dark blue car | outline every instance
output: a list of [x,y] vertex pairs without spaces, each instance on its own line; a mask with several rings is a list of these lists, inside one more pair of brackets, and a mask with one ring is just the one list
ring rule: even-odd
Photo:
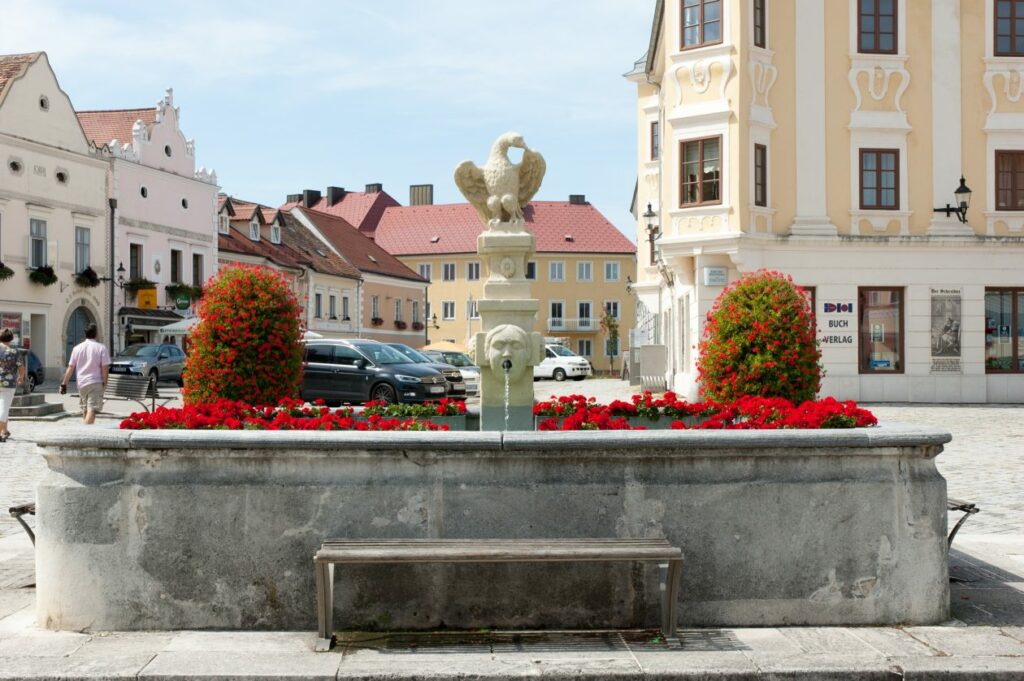
[[33,351],[20,348],[19,349],[23,356],[27,356],[26,365],[27,372],[26,377],[25,390],[30,393],[34,391],[36,387],[45,380],[45,373],[43,365],[39,358]]

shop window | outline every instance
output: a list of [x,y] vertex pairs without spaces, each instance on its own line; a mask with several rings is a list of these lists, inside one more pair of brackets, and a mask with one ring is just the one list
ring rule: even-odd
[[681,49],[686,50],[722,42],[722,0],[682,0],[681,5]]
[[721,136],[680,142],[680,161],[681,165],[680,182],[680,205],[684,207],[706,204],[721,204]]
[[896,54],[898,50],[897,30],[898,14],[898,0],[858,0],[858,52],[868,54]]
[[900,204],[899,191],[899,151],[894,149],[860,149],[860,209],[865,210],[897,210]]
[[1010,289],[988,289],[985,293],[985,365],[987,373],[1024,373],[1024,297],[1024,287]]
[[[996,184],[996,210],[1005,211],[1024,211],[1024,151],[995,151]],[[1024,23],[1024,17],[1020,20]]]
[[904,330],[903,289],[892,287],[859,288],[859,317],[860,323],[859,342],[860,374],[888,374],[904,372]]

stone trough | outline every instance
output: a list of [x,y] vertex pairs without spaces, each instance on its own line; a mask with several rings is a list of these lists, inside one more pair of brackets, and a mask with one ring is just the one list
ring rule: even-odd
[[[946,551],[946,487],[934,464],[950,434],[923,428],[889,425],[869,429],[806,431],[331,433],[216,431],[86,431],[54,434],[40,442],[49,470],[38,490],[37,601],[41,626],[71,630],[223,629],[316,629],[313,554],[325,538],[666,537],[684,551],[679,621],[686,626],[720,626],[936,624],[948,618],[949,598]],[[610,564],[347,566],[338,570],[334,610],[339,628],[630,628],[658,626],[658,568]]]

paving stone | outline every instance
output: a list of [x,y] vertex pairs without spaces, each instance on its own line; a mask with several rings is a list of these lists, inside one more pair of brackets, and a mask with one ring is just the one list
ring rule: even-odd
[[0,620],[23,609],[34,606],[34,590],[30,589],[17,589],[13,590],[0,590]]
[[0,640],[0,657],[60,657],[69,655],[83,646],[89,638],[87,635],[71,632],[34,631],[26,633],[4,633]]
[[866,656],[874,656],[881,655],[878,651],[862,640],[853,635],[848,629],[842,628],[785,628],[781,629],[782,634],[795,643],[806,653],[855,654]]
[[910,627],[904,631],[927,645],[947,655],[960,656],[971,656],[983,653],[990,656],[1024,656],[1024,643],[1007,635],[997,627]]
[[749,651],[777,655],[796,655],[802,653],[803,649],[796,643],[784,635],[778,628],[741,628],[730,630],[739,642],[739,650],[744,651]]
[[71,655],[76,658],[107,656],[128,656],[147,655],[151,657],[164,650],[178,634],[169,632],[104,632],[90,635],[88,640],[76,651]]
[[779,681],[790,679],[805,679],[817,681],[846,681],[853,679],[860,681],[900,681],[900,675],[885,657],[844,654],[827,654],[773,655],[756,652],[745,653],[752,661],[764,678]]
[[310,653],[275,653],[262,655],[249,653],[186,651],[162,652],[155,656],[137,677],[151,681],[190,679],[203,679],[209,681],[230,681],[260,677],[271,677],[276,681],[327,681],[335,678],[341,658],[337,655]]
[[495,676],[526,676],[531,669],[536,676],[535,668],[530,661],[509,656],[498,664],[490,654],[464,653],[447,654],[429,653],[398,654],[374,650],[363,650],[341,656],[325,655],[339,661],[338,679],[387,679],[411,676],[422,678],[453,676],[464,678]]
[[891,658],[891,663],[902,672],[904,681],[1021,681],[1024,677],[1024,657],[1015,657],[969,656],[971,657],[925,657]]
[[915,655],[930,656],[938,653],[900,629],[894,628],[878,628],[861,627],[848,629],[849,633],[885,656],[910,656]]
[[205,632],[189,631],[173,634],[162,652],[182,652],[195,651],[206,652],[221,651],[241,653],[266,654],[306,653],[314,650],[317,636],[315,632]]
[[136,679],[139,673],[152,659],[152,655],[120,656],[116,655],[97,658],[80,659],[74,658],[8,657],[0,657],[0,680],[63,681],[70,679],[86,679],[93,681]]
[[1008,627],[1001,627],[1001,631],[1005,634],[1018,640],[1024,643],[1024,626],[1010,626]]
[[712,679],[726,676],[730,679],[743,680],[760,678],[758,670],[751,659],[739,652],[706,652],[668,651],[664,653],[640,652],[634,654],[645,676],[660,676],[667,677],[685,673],[686,678],[705,678]]

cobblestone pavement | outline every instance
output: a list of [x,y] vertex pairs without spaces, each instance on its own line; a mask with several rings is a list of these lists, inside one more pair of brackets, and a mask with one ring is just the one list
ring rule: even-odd
[[[950,431],[954,438],[937,460],[938,468],[947,480],[949,495],[975,502],[983,510],[965,523],[963,534],[1024,534],[1024,406],[868,405],[882,421],[933,425]],[[5,513],[9,506],[33,499],[35,483],[45,474],[45,464],[33,442],[39,433],[55,428],[80,427],[78,417],[69,417],[55,422],[12,421],[10,428],[15,437],[0,446],[0,537],[19,531],[19,525]],[[603,403],[616,398],[627,399],[637,389],[615,379],[592,379],[584,382],[539,381],[534,385],[537,398],[577,393],[592,395]],[[135,408],[134,403],[108,402],[108,410],[124,416]],[[46,396],[49,401],[64,400],[69,413],[78,414],[74,400],[51,393]],[[116,427],[116,418],[98,420],[96,427]],[[177,395],[176,389],[160,387],[162,393]],[[176,399],[170,406],[181,405]]]

